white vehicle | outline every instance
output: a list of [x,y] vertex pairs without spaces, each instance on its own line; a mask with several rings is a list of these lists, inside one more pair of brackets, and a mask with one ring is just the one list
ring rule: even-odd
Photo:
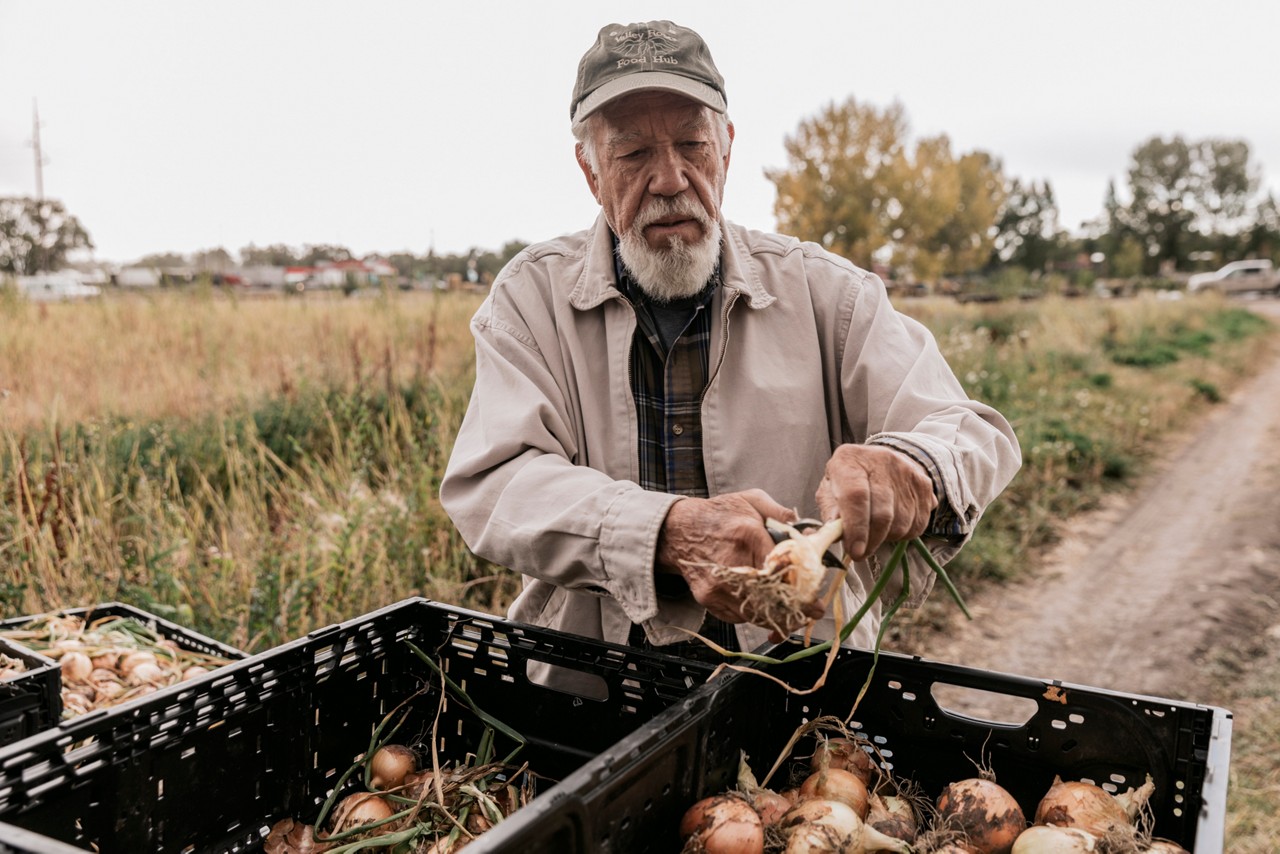
[[1211,290],[1229,294],[1262,291],[1273,291],[1280,296],[1280,271],[1274,269],[1271,260],[1262,259],[1237,261],[1227,264],[1216,272],[1195,274],[1188,279],[1187,290],[1192,293]]
[[49,273],[18,277],[18,287],[23,296],[34,301],[61,301],[87,299],[100,296],[101,290],[98,286],[83,283],[75,273],[65,272]]

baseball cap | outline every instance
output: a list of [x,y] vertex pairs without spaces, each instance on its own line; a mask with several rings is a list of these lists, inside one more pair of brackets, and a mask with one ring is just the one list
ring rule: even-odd
[[572,123],[576,124],[617,97],[640,90],[659,89],[675,92],[703,104],[720,113],[727,109],[723,78],[716,68],[707,45],[696,32],[667,20],[639,23],[607,25],[600,30],[595,42],[580,61],[570,109]]

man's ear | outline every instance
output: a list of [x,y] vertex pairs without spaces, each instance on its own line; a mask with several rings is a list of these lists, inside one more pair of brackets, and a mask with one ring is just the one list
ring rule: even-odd
[[575,153],[577,161],[585,177],[590,190],[597,203],[600,203],[600,198],[598,190],[598,180],[585,155],[583,145],[579,143],[575,147]]
[[727,174],[731,156],[732,144],[735,137],[735,127],[731,121],[727,125],[727,131],[729,139],[729,144],[723,156],[723,162],[724,170]]

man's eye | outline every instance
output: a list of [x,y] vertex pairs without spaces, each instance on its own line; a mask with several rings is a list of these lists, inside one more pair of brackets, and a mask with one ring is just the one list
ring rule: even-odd
[[633,161],[641,159],[645,154],[644,148],[631,151],[620,154],[620,159]]

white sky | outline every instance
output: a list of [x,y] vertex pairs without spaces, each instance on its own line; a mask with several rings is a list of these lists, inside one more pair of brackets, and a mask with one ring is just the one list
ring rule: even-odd
[[1007,176],[1052,182],[1066,228],[1099,214],[1109,178],[1122,187],[1132,151],[1151,135],[1244,138],[1269,187],[1280,189],[1280,4],[1272,0],[1070,0],[952,0],[665,2],[363,2],[222,0],[149,2],[0,0],[0,196],[35,194],[31,101],[39,100],[45,196],[60,199],[91,233],[100,260],[127,261],[147,253],[270,244],[337,243],[358,253],[490,250],[514,239],[530,242],[588,226],[596,209],[573,158],[567,107],[578,60],[604,24],[668,18],[702,33],[724,77],[737,134],[724,207],[730,220],[772,230],[774,189],[762,172],[786,165],[783,138],[827,104],[851,96],[880,108],[899,99],[917,136],[946,132],[956,154],[982,148],[1003,160]]

